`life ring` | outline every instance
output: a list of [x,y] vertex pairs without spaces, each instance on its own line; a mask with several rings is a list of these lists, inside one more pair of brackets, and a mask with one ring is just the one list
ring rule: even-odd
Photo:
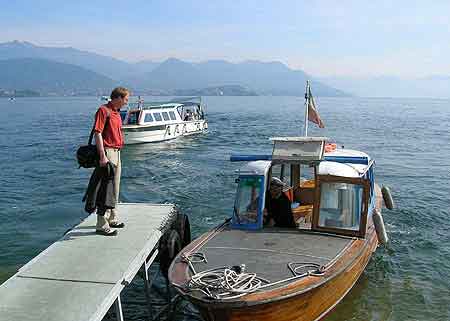
[[389,240],[386,231],[382,215],[381,214],[378,210],[374,210],[373,213],[372,217],[376,232],[379,243],[385,245],[387,244]]
[[159,252],[159,260],[160,270],[163,275],[167,280],[168,277],[168,270],[172,261],[180,251],[182,249],[182,245],[180,236],[176,230],[171,229],[165,233],[160,239],[158,248]]
[[175,221],[172,226],[173,229],[177,231],[181,239],[182,246],[183,248],[188,245],[191,241],[191,236],[190,225],[188,216],[184,214],[178,213]]
[[325,146],[325,152],[331,152],[335,150],[336,150],[337,146],[337,144],[333,143],[326,143]]
[[385,206],[390,210],[394,209],[395,207],[394,201],[392,197],[391,191],[390,191],[389,187],[385,186],[382,186],[381,190]]

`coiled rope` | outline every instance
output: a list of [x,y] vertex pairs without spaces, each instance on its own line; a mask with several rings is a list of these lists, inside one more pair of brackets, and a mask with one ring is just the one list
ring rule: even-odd
[[258,276],[254,273],[249,273],[245,272],[246,268],[244,264],[237,266],[226,266],[202,271],[197,273],[192,263],[207,263],[206,256],[202,253],[199,252],[181,256],[186,263],[187,262],[193,274],[190,281],[183,288],[189,291],[199,291],[209,298],[218,299],[234,299],[259,290],[272,286],[308,276],[322,276],[326,270],[318,264],[314,263],[289,263],[288,267],[295,276],[274,282],[272,282]]
[[215,268],[194,274],[188,284],[188,288],[192,291],[199,291],[212,298],[219,299],[230,299],[239,297],[256,291],[265,283],[269,283],[269,281],[259,277],[254,273],[246,273],[241,270],[241,267],[236,267],[224,266],[226,267]]

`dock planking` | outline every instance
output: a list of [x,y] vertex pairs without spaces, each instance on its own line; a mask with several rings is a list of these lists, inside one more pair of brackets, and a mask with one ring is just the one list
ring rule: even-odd
[[64,321],[100,321],[115,302],[118,310],[118,319],[121,319],[120,294],[124,287],[130,283],[142,266],[151,264],[157,253],[157,243],[176,215],[175,205],[167,204],[133,203],[120,203],[118,209],[126,226],[119,230],[118,236],[110,237],[95,234],[96,215],[92,214],[21,268],[17,273],[0,286],[0,321],[20,320],[25,321],[33,320]]

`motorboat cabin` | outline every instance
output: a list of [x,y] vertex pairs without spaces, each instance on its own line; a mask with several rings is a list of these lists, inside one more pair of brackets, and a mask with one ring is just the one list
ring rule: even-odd
[[[264,222],[264,212],[267,208],[271,180],[275,177],[284,183],[283,192],[289,200],[293,217],[297,228],[343,235],[365,237],[367,218],[375,206],[373,161],[366,153],[358,151],[345,149],[332,150],[325,152],[317,160],[305,158],[301,160],[295,156],[287,156],[278,151],[276,146],[272,157],[250,156],[232,156],[232,161],[248,160],[252,158],[273,158],[269,160],[255,160],[244,165],[239,171],[237,191],[232,222],[232,228],[257,230],[268,226]],[[248,204],[253,204],[258,200],[258,207],[249,207]],[[283,144],[291,142],[280,140]]]

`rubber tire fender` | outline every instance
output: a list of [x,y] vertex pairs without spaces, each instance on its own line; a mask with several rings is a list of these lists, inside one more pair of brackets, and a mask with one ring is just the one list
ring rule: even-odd
[[390,190],[389,187],[383,185],[381,189],[382,194],[384,202],[385,205],[387,209],[391,210],[395,208],[395,206],[393,198]]
[[191,235],[190,224],[188,216],[184,214],[178,213],[177,217],[174,223],[172,228],[176,230],[179,234],[181,239],[181,243],[183,248],[188,245],[191,241]]
[[168,272],[170,265],[177,254],[181,251],[182,247],[181,239],[177,231],[173,229],[171,229],[164,234],[161,238],[159,244],[159,260],[160,270],[163,275],[167,280],[168,277]]

